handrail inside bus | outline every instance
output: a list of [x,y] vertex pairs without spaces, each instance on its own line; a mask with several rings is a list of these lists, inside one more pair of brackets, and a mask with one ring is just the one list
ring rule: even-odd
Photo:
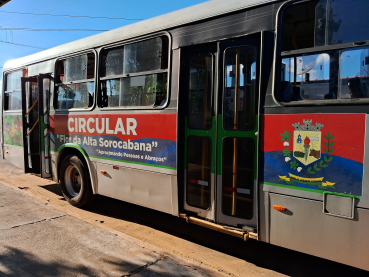
[[37,120],[33,126],[30,131],[26,136],[27,137],[31,134],[35,127],[39,122],[39,119],[37,119]]
[[29,114],[34,107],[38,101],[40,99],[37,98],[36,100],[25,115],[24,117],[26,117],[28,114],[29,116]]

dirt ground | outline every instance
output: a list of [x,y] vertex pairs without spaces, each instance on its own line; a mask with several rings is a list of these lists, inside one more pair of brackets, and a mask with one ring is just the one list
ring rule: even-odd
[[193,262],[212,271],[228,276],[368,276],[368,272],[298,252],[271,245],[251,239],[245,242],[240,239],[201,227],[186,223],[184,219],[179,218],[163,213],[128,203],[101,196],[97,196],[93,204],[87,208],[81,209],[73,207],[66,202],[62,195],[58,183],[29,174],[23,174],[23,171],[11,165],[4,160],[0,160],[0,182],[6,185],[19,190],[26,194],[37,198],[40,202],[58,209],[70,215],[111,232],[120,232]]

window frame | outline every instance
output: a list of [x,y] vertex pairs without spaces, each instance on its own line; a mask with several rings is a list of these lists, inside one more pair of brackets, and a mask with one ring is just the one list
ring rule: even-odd
[[298,101],[285,102],[278,100],[279,96],[280,80],[281,69],[279,65],[283,58],[294,55],[312,54],[326,51],[352,49],[365,46],[369,46],[369,40],[362,41],[322,46],[313,47],[294,50],[282,51],[283,35],[283,15],[285,10],[289,7],[293,5],[309,2],[309,0],[296,0],[292,1],[288,1],[282,4],[279,8],[276,15],[276,32],[274,48],[273,73],[272,93],[272,97],[275,103],[279,106],[285,107],[292,106],[321,106],[330,105],[328,106],[354,104],[360,105],[369,103],[369,98],[338,99],[312,100],[306,100],[306,99]]
[[[75,52],[68,55],[63,56],[59,57],[55,60],[54,67],[54,77],[56,80],[57,76],[57,63],[62,60],[67,60],[67,59],[76,57],[81,56],[85,54],[93,53],[95,58],[94,61],[94,76],[93,78],[74,81],[59,83],[54,82],[54,93],[52,102],[53,104],[53,108],[55,112],[74,111],[90,111],[94,109],[96,104],[96,95],[97,89],[96,85],[97,75],[97,68],[98,54],[95,49],[89,49],[79,52]],[[83,108],[75,108],[67,109],[57,108],[57,105],[58,87],[62,85],[68,85],[86,83],[86,84],[93,81],[94,83],[94,89],[93,102],[91,107]]]
[[[11,90],[7,91],[6,89],[7,85],[7,76],[12,73],[19,71],[27,70],[26,71],[26,76],[22,76],[21,78],[29,76],[28,75],[28,68],[26,67],[20,67],[22,68],[12,69],[10,70],[12,71],[7,71],[3,73],[3,87],[1,88],[3,92],[1,100],[2,110],[5,113],[12,113],[16,112],[18,113],[22,111],[22,107],[21,109],[8,110],[10,109],[5,109],[5,97],[7,93],[17,92],[20,91],[22,95],[22,88],[21,88],[17,90]],[[20,79],[20,83],[22,82]]]
[[[111,110],[162,110],[166,108],[170,100],[170,90],[171,78],[170,74],[171,60],[171,52],[172,40],[170,34],[165,31],[161,32],[144,36],[134,39],[128,40],[121,42],[103,46],[99,50],[98,71],[96,75],[97,77],[96,85],[97,85],[96,101],[96,105],[98,109],[102,111]],[[105,50],[111,49],[147,40],[157,38],[157,37],[167,36],[168,40],[168,64],[167,69],[161,69],[148,71],[144,71],[136,73],[121,74],[117,75],[113,75],[106,77],[100,77],[101,74],[102,58],[103,57],[102,52]],[[125,106],[105,107],[101,107],[100,99],[101,93],[101,81],[116,79],[150,75],[155,74],[159,74],[162,73],[167,73],[167,95],[166,102],[161,106]]]

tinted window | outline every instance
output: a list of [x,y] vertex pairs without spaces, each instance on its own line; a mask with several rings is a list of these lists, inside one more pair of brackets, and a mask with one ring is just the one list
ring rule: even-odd
[[[369,7],[369,1],[359,0],[323,0],[319,1],[307,1],[290,5],[283,11],[282,50],[280,63],[280,75],[277,80],[275,97],[280,101],[287,102],[313,100],[351,99],[362,99],[369,98],[368,85],[369,47],[364,45],[369,38],[369,18],[367,14]],[[314,47],[320,47],[320,51],[314,51]]]
[[356,49],[349,49],[340,51],[340,79],[339,90],[340,98],[344,99],[365,98],[369,98],[369,47],[364,47]]
[[340,44],[368,40],[369,28],[369,18],[367,14],[369,9],[369,1],[363,0],[322,0],[320,1],[308,1],[301,3],[292,5],[283,12],[283,42],[282,51],[294,50],[319,46]]
[[[337,98],[336,92],[330,95],[330,55],[327,53],[322,53],[310,55],[308,54],[295,57],[291,57],[282,59],[281,86],[281,91],[283,91],[283,96],[286,102],[302,100],[312,100],[335,99]],[[295,60],[296,62],[296,68],[295,65]]]
[[210,204],[211,171],[211,139],[208,137],[192,136],[188,136],[187,153],[187,172],[186,195],[186,200],[189,205],[205,209],[209,208]]
[[211,113],[212,107],[211,103],[212,99],[212,89],[213,67],[213,58],[211,54],[204,55],[199,55],[192,57],[190,61],[189,75],[189,91],[188,108],[189,112],[188,117],[188,127],[192,129],[210,129],[212,124],[211,123]]
[[254,141],[249,138],[236,138],[228,137],[223,139],[222,168],[222,182],[223,186],[222,201],[222,212],[227,215],[250,219],[253,215],[253,205],[254,169]]
[[316,7],[315,30],[315,46],[332,45],[336,44],[362,41],[368,39],[369,29],[369,19],[368,15],[369,7],[369,1],[365,0],[321,0]]
[[223,113],[224,127],[226,129],[246,129],[250,130],[254,128],[255,120],[255,105],[256,81],[256,64],[257,52],[254,47],[239,47],[235,48],[226,49],[225,56],[225,61],[224,70],[225,74],[224,103]]

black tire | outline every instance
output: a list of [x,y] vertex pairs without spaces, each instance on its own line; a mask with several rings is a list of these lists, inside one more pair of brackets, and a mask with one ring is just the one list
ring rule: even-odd
[[73,155],[68,155],[70,156],[65,157],[61,165],[60,174],[61,186],[62,192],[66,200],[72,205],[76,207],[80,207],[84,206],[92,202],[94,196],[92,190],[90,179],[89,172],[85,165],[82,163],[78,157]]

